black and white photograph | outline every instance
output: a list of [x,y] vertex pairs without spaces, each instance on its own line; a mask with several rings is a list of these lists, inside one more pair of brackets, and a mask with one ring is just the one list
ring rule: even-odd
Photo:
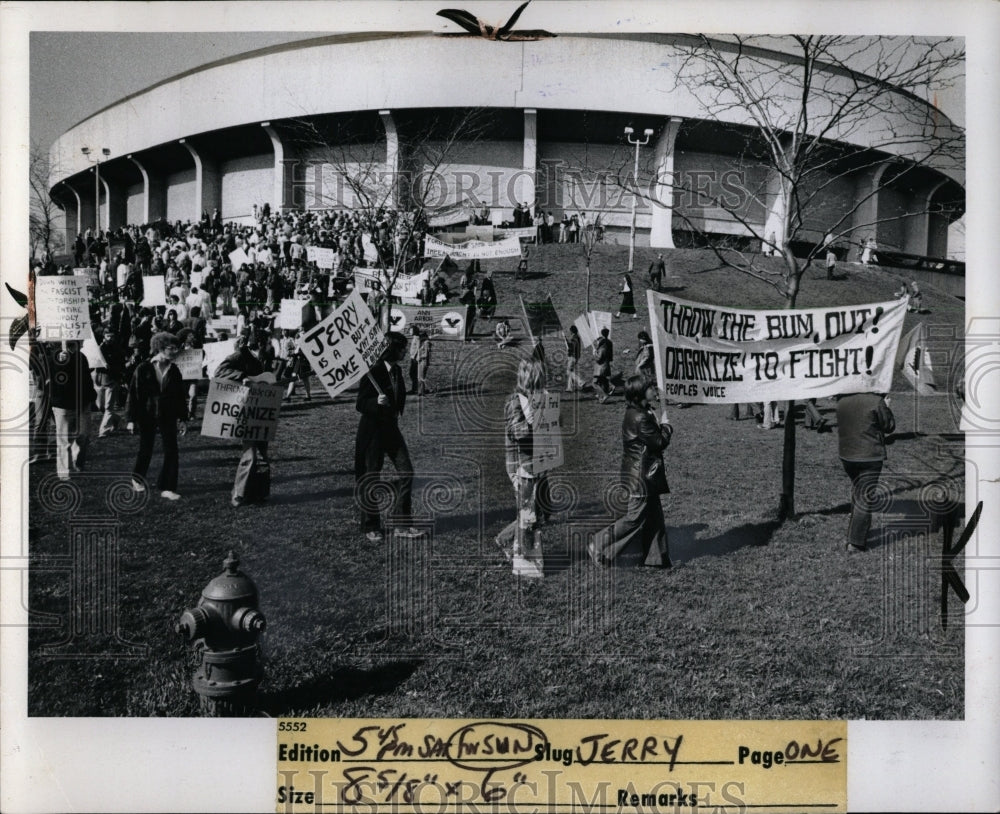
[[[994,274],[996,65],[982,21],[999,22],[989,3],[893,4],[799,3],[642,4],[488,0],[451,8],[430,2],[147,4],[0,3],[4,32],[2,371],[4,810],[274,810],[274,719],[452,719],[460,721],[847,721],[847,808],[996,811],[997,718],[997,545],[1000,303]],[[712,810],[754,810],[729,797]],[[458,808],[487,811],[489,797]]]

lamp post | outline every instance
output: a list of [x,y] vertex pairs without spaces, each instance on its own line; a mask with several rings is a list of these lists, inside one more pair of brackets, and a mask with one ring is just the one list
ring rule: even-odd
[[631,218],[628,271],[631,275],[633,271],[636,225],[636,212],[638,192],[638,182],[639,150],[640,146],[646,145],[654,131],[648,127],[644,131],[644,136],[642,140],[631,138],[634,131],[632,127],[625,127],[624,130],[629,144],[635,145],[634,181],[636,188],[633,195]]
[[99,167],[103,155],[103,160],[107,160],[111,152],[109,148],[102,148],[101,153],[94,158],[90,158],[91,148],[87,146],[83,146],[80,151],[90,162],[95,164],[95,238],[97,233],[100,232],[100,190]]

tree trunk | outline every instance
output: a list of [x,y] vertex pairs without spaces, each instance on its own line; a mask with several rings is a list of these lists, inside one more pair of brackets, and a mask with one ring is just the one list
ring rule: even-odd
[[[796,448],[795,401],[790,399],[785,405],[785,414],[782,465],[782,485],[778,509],[778,521],[795,518],[795,452]],[[786,274],[786,310],[795,308],[801,273],[789,246],[785,246],[783,254],[788,270]]]
[[586,285],[585,306],[586,304],[585,312],[589,315],[590,307],[590,296],[591,268],[590,259],[588,255],[586,262]]

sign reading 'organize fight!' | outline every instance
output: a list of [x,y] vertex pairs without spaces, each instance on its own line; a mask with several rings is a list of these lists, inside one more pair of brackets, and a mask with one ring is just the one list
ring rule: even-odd
[[823,397],[852,392],[889,392],[895,357],[906,309],[905,300],[827,308],[772,310],[744,310],[685,301],[648,290],[649,321],[654,330],[654,351],[658,384],[665,396],[695,403],[739,403]]

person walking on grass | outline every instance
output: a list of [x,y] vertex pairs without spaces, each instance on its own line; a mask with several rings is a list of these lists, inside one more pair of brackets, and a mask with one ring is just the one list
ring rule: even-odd
[[656,389],[642,374],[629,377],[625,387],[626,409],[622,427],[621,481],[629,496],[627,508],[623,516],[597,534],[588,545],[588,552],[595,563],[601,565],[670,567],[666,527],[660,497],[669,492],[662,455],[673,435],[665,410],[657,418],[655,406],[657,397]]
[[181,495],[177,492],[179,471],[178,424],[187,420],[187,395],[180,372],[174,361],[180,350],[180,343],[173,334],[162,332],[153,335],[150,341],[151,359],[140,363],[136,368],[130,381],[126,406],[129,431],[139,434],[139,447],[133,470],[132,485],[136,492],[145,492],[144,480],[151,461],[156,434],[159,430],[163,452],[163,461],[156,485],[163,498],[172,501],[180,500]]
[[869,392],[841,395],[837,397],[837,415],[839,456],[845,471],[851,480],[851,510],[846,543],[848,553],[865,551],[874,509],[879,499],[879,479],[886,457],[886,436],[895,431],[895,421],[886,396]]
[[610,396],[615,392],[615,386],[611,384],[611,366],[614,357],[613,350],[613,344],[609,337],[609,328],[603,328],[594,346],[594,365],[593,380],[595,388],[602,394],[598,398],[599,403],[605,403]]

